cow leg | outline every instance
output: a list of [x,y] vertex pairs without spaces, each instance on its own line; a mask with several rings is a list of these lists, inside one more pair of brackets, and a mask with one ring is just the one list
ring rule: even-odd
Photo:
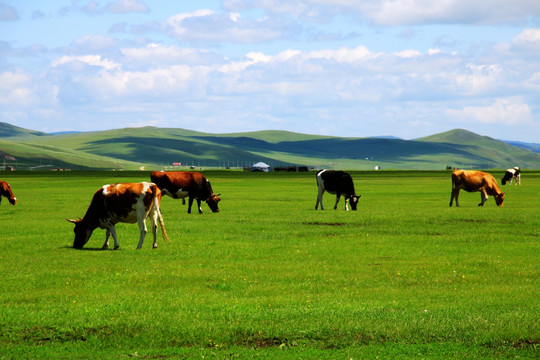
[[198,198],[197,199],[198,210],[201,215],[202,213],[201,200]]
[[114,250],[117,250],[119,247],[119,245],[117,237],[116,230],[114,225],[111,225],[109,228],[110,234],[112,235],[114,242]]
[[106,233],[106,237],[105,242],[102,247],[103,250],[107,249],[109,246],[109,240],[111,233],[109,229],[107,229]]
[[158,213],[155,209],[151,217],[152,226],[153,242],[153,247],[154,249],[158,247],[157,240],[157,229]]
[[324,210],[322,199],[323,199],[324,189],[319,189],[315,209],[316,211],[318,208],[319,203],[321,207],[321,210]]
[[337,209],[338,203],[340,199],[341,194],[339,193],[337,193],[336,196],[336,200],[334,208],[335,211]]
[[349,211],[349,206],[348,208],[349,202],[349,198],[347,197],[345,197],[345,210],[348,211]]
[[194,198],[191,196],[189,196],[188,207],[188,214],[192,213],[191,212],[191,210]]
[[481,203],[477,205],[480,206],[484,206],[484,205],[488,198],[488,196],[486,192],[486,190],[482,190],[480,191],[481,193]]
[[452,206],[454,198],[455,199],[456,205],[456,207],[459,207],[459,203],[458,200],[460,188],[453,188],[451,195],[450,206],[451,208]]
[[[144,216],[142,219],[140,217],[138,221],[140,230],[140,239],[138,244],[137,249],[141,249],[146,235],[147,233],[147,231],[146,220]],[[154,240],[155,242],[155,237]]]

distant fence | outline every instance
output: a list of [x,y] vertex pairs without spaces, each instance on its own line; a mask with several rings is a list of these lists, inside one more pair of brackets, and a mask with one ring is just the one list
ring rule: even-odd
[[[0,171],[22,170],[27,171],[59,171],[82,170],[112,170],[116,171],[129,170],[165,170],[169,171],[178,170],[225,169],[240,170],[251,170],[251,166],[262,160],[261,159],[226,161],[202,160],[191,160],[174,162],[165,162],[143,163],[119,160],[115,161],[98,156],[92,157],[78,157],[70,155],[66,161],[56,159],[40,158],[7,160],[0,164]],[[409,166],[405,164],[395,167],[391,166],[387,167],[383,164],[380,168],[385,169],[421,170],[431,169],[440,170],[456,168],[467,169],[490,169],[498,166],[488,163],[460,162],[449,164],[441,164],[439,168],[435,163],[425,167],[417,164]],[[323,165],[315,164],[308,166],[304,164],[294,164],[277,161],[262,159],[270,167],[271,171],[294,172],[299,172],[325,168],[348,169],[336,163]],[[371,170],[375,169],[372,161],[365,164],[360,164],[349,169],[364,170]]]
[[[250,167],[260,160],[242,161],[201,161],[169,162],[141,163],[129,161],[113,161],[95,156],[95,158],[82,158],[70,157],[69,161],[65,161],[57,159],[43,158],[37,158],[27,159],[19,158],[14,161],[6,161],[3,166],[0,162],[0,171],[20,170],[29,171],[59,171],[82,170],[114,170],[118,171],[125,170],[179,170],[210,169],[232,169],[241,170]],[[273,169],[280,170],[293,168],[297,171],[303,171],[306,166],[280,162],[270,161],[265,162]]]

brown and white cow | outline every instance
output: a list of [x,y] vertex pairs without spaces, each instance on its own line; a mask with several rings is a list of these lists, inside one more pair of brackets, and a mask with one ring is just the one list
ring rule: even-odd
[[329,192],[331,194],[336,194],[336,200],[334,208],[336,210],[341,195],[343,195],[345,199],[345,210],[349,210],[348,204],[350,203],[352,210],[357,210],[358,201],[361,195],[356,195],[353,181],[351,175],[342,171],[326,170],[317,171],[316,177],[318,189],[318,194],[315,208],[317,211],[319,203],[321,206],[321,210],[324,210],[322,199],[325,191]]
[[191,209],[194,199],[196,198],[199,212],[202,213],[201,200],[205,200],[212,212],[219,212],[218,203],[221,199],[217,196],[221,194],[214,194],[210,183],[203,174],[196,172],[173,171],[173,172],[155,171],[151,173],[151,181],[155,183],[161,189],[162,193],[176,199],[183,199],[189,196],[188,213],[191,213]]
[[89,207],[84,217],[78,220],[67,220],[75,224],[74,232],[75,236],[73,247],[81,250],[87,242],[95,229],[99,227],[107,230],[105,242],[102,249],[108,248],[110,235],[112,234],[116,251],[119,247],[115,226],[118,222],[126,223],[138,223],[140,231],[140,237],[137,249],[141,248],[147,232],[146,219],[151,217],[153,238],[153,247],[157,249],[157,223],[159,222],[164,240],[170,241],[165,230],[163,219],[160,210],[161,191],[156,184],[145,182],[139,183],[122,183],[104,186],[95,192]]
[[0,202],[1,204],[2,197],[6,197],[11,205],[16,205],[17,199],[14,195],[8,182],[2,181],[0,181]]
[[504,176],[501,181],[501,185],[505,185],[508,180],[510,184],[511,185],[512,185],[512,181],[516,179],[516,185],[521,185],[521,180],[520,169],[519,167],[515,167],[513,168],[507,169]]
[[499,188],[495,179],[491,174],[479,171],[456,170],[452,172],[452,190],[450,204],[451,208],[454,198],[456,202],[456,206],[460,206],[458,200],[460,189],[463,189],[468,192],[475,192],[479,191],[481,194],[481,203],[477,206],[483,206],[487,200],[489,195],[494,196],[497,205],[502,207],[505,195]]

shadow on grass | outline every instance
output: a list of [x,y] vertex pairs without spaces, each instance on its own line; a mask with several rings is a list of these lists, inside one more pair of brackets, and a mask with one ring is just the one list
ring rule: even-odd
[[[91,247],[85,247],[81,249],[77,249],[72,246],[68,245],[66,245],[61,247],[60,248],[60,249],[64,249],[80,251],[101,251],[114,250],[112,249],[102,249],[101,247],[97,248]],[[119,249],[115,250],[118,251],[118,250]]]

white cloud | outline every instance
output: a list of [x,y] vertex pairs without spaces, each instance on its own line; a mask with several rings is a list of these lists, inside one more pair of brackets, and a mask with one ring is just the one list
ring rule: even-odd
[[251,9],[264,9],[275,15],[290,15],[306,19],[310,18],[315,20],[320,18],[321,15],[316,2],[306,1],[271,0],[223,0],[223,8],[233,11],[243,11]]
[[200,66],[174,65],[174,66],[158,68],[145,71],[102,71],[93,76],[79,76],[74,84],[83,92],[96,101],[113,101],[117,100],[142,101],[151,103],[155,101],[172,101],[176,98],[184,98],[203,97],[206,84],[206,76],[208,72],[208,68]]
[[307,54],[307,57],[313,59],[322,59],[331,60],[335,61],[339,63],[352,63],[364,59],[373,54],[364,46],[360,46],[356,48],[343,47],[337,50],[329,49],[314,51],[312,51]]
[[205,9],[201,9],[193,12],[176,14],[170,17],[165,21],[161,23],[155,23],[147,25],[151,29],[161,31],[180,41],[195,43],[234,43],[249,44],[254,43],[267,42],[272,40],[281,39],[294,34],[293,29],[297,30],[297,24],[285,18],[276,18],[264,17],[255,19],[244,17],[237,12],[225,13],[217,13],[211,10]]
[[74,39],[73,46],[77,51],[92,52],[104,51],[104,50],[116,48],[119,43],[117,39],[110,36],[99,35],[86,35],[80,36]]
[[0,103],[4,106],[26,106],[31,105],[34,101],[32,87],[32,78],[30,74],[19,71],[14,72],[6,72],[0,73]]
[[143,2],[138,0],[118,0],[110,2],[104,5],[96,1],[93,0],[81,5],[79,1],[72,1],[71,6],[63,7],[60,11],[61,14],[68,14],[72,11],[81,11],[89,15],[102,15],[108,13],[118,14],[137,13],[148,13],[150,10],[148,6]]
[[[64,56],[54,60],[51,64],[52,69],[62,68],[64,76],[51,79],[61,88],[70,89],[67,85],[74,86],[79,94],[88,101],[120,97],[127,100],[131,96],[149,101],[159,98],[163,101],[173,101],[181,96],[208,102],[207,95],[239,101],[238,95],[247,98],[255,94],[263,94],[269,99],[279,99],[287,95],[291,107],[334,106],[349,106],[353,101],[370,105],[408,101],[448,101],[473,97],[505,96],[510,95],[517,89],[533,89],[538,86],[538,79],[529,73],[522,77],[510,76],[514,69],[507,69],[501,64],[477,64],[465,61],[457,55],[445,53],[439,50],[429,50],[425,53],[412,49],[394,53],[376,53],[363,46],[352,48],[324,49],[313,51],[287,50],[271,55],[260,52],[249,52],[241,59],[228,59],[209,51],[156,44],[150,44],[144,47],[120,49],[123,57],[116,59],[108,59],[98,55]],[[86,71],[88,66],[94,67],[96,71]]]
[[204,50],[193,48],[183,48],[175,45],[169,46],[154,43],[150,43],[144,47],[131,47],[121,49],[121,53],[125,56],[124,63],[137,68],[144,69],[159,67],[163,67],[175,64],[184,64],[201,65],[218,64],[224,61],[223,57],[215,53],[208,50]]
[[278,0],[225,0],[224,7],[232,11],[256,8],[264,9],[274,14],[291,14],[302,19],[318,18],[322,16],[351,15],[364,18],[368,21],[379,25],[392,26],[415,25],[441,23],[464,24],[483,24],[506,23],[521,20],[540,15],[540,3],[536,0],[516,0],[512,1],[502,0],[481,1],[459,0],[312,0],[300,0],[293,2]]
[[36,78],[30,73],[19,69],[14,71],[7,71],[0,73],[0,103],[2,111],[2,115],[15,120],[19,118],[27,118],[30,114],[38,112],[41,108],[50,108],[58,105],[58,87],[40,78]]
[[102,59],[101,55],[85,55],[81,56],[62,56],[61,58],[53,60],[51,64],[52,67],[57,67],[68,64],[76,65],[78,63],[85,64],[90,66],[94,66],[103,68],[107,70],[111,70],[119,68],[120,64],[111,60],[106,59]]
[[540,54],[540,28],[530,28],[524,30],[513,39],[512,44],[513,47],[519,50],[529,51],[533,53]]
[[498,124],[510,126],[514,126],[522,124],[528,124],[532,123],[532,115],[531,110],[528,104],[518,97],[512,98],[502,98],[496,99],[493,103],[480,106],[466,106],[460,109],[448,109],[447,113],[449,116],[465,122],[474,122],[484,124]]
[[396,53],[397,56],[404,58],[409,58],[416,57],[421,55],[421,52],[417,50],[413,49],[407,49],[409,50],[404,50]]
[[146,13],[150,11],[149,7],[145,3],[141,1],[135,0],[117,0],[106,5],[105,7],[106,11],[113,13],[122,14],[135,12],[136,13]]
[[185,35],[188,31],[188,28],[185,26],[184,22],[189,19],[197,18],[201,18],[208,17],[215,14],[212,10],[206,9],[201,9],[194,12],[188,13],[182,13],[174,15],[168,18],[165,23],[166,26],[171,29],[174,35],[179,36]]
[[497,89],[497,85],[501,84],[503,70],[500,65],[495,64],[485,65],[468,64],[465,69],[462,69],[461,73],[456,75],[456,84],[460,90],[465,95],[477,95],[489,93],[495,89]]

